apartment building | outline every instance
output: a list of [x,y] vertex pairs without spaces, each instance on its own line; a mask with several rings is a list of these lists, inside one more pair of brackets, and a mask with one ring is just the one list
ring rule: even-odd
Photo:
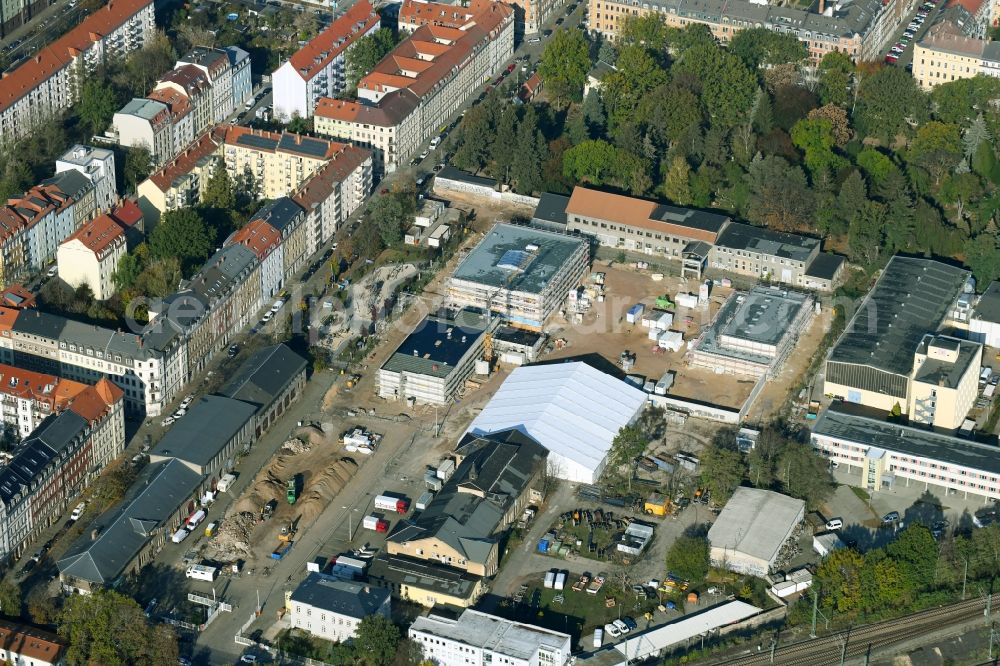
[[331,579],[317,573],[310,573],[291,594],[288,603],[290,626],[322,639],[337,642],[348,641],[356,636],[358,624],[366,617],[378,614],[388,619],[390,615],[390,593],[382,588],[373,588],[365,583]]
[[126,231],[111,214],[102,214],[88,222],[59,245],[57,253],[58,274],[61,279],[74,288],[84,285],[89,287],[95,299],[103,301],[108,299],[115,293],[114,274],[122,257],[127,253]]
[[59,243],[77,230],[97,209],[96,189],[94,183],[79,171],[70,170],[61,172],[32,188],[19,198],[9,200],[0,210],[0,281],[4,286],[25,278],[41,269],[54,258]]
[[[512,56],[514,40],[514,11],[503,3],[483,3],[465,26],[459,28],[431,23],[422,24],[359,81],[356,104],[322,100],[316,106],[322,109],[322,122],[317,122],[317,131],[374,149],[384,172],[390,172],[411,158],[420,144],[436,134],[458,109],[470,99],[476,89],[503,67]],[[378,113],[361,108],[374,108]],[[412,97],[402,94],[405,89]]]
[[113,121],[113,134],[120,145],[131,147],[144,146],[151,151],[155,164],[162,165],[186,148],[195,138],[215,125],[222,122],[251,96],[250,69],[249,54],[238,47],[215,48],[197,47],[177,62],[172,70],[163,75],[146,98],[134,98],[115,114]]
[[957,37],[969,37],[979,39],[989,39],[988,34],[991,24],[992,3],[988,0],[948,0],[934,18],[932,26],[928,31],[928,35],[945,35]]
[[218,151],[226,132],[222,128],[216,127],[202,135],[169,162],[152,174],[137,187],[139,205],[146,220],[154,223],[164,212],[194,205],[200,202],[202,195],[202,188],[206,185],[219,158]]
[[434,25],[451,27],[460,29],[468,25],[475,15],[482,8],[483,0],[475,0],[467,6],[420,0],[409,0],[400,4],[397,21],[398,29],[401,33],[411,33],[424,25]]
[[124,390],[125,407],[131,414],[159,415],[164,406],[173,399],[187,380],[187,347],[179,332],[168,326],[147,326],[141,335],[108,329],[32,309],[18,310],[0,307],[0,360],[16,366],[94,385],[105,377]]
[[895,411],[907,415],[910,421],[945,429],[957,429],[976,400],[976,381],[982,361],[982,345],[937,334],[960,296],[969,276],[967,271],[931,260],[894,256],[875,285],[865,298],[826,360],[824,393],[851,403],[862,405],[887,413]]
[[251,220],[227,239],[226,245],[241,244],[255,254],[260,265],[259,272],[262,298],[266,299],[274,296],[279,293],[284,282],[284,247],[281,241],[281,232],[262,219],[256,218]]
[[96,385],[84,387],[62,412],[49,414],[14,450],[9,461],[0,470],[0,557],[4,560],[17,555],[48,526],[60,519],[67,508],[97,476],[108,463],[124,451],[125,435],[122,391],[106,379]]
[[97,209],[103,211],[109,211],[118,202],[114,154],[111,150],[76,144],[58,158],[55,165],[57,174],[70,170],[77,171],[86,177],[95,187],[95,201]]
[[[987,42],[977,38],[941,34],[924,39],[914,46],[913,67],[913,76],[922,89],[929,90],[940,84],[976,76],[989,66],[985,63],[984,52]],[[995,65],[1000,74],[1000,61]]]
[[616,39],[623,20],[628,16],[658,13],[669,27],[682,28],[695,23],[706,25],[721,43],[726,44],[743,28],[762,27],[782,33],[792,33],[805,44],[811,61],[817,64],[827,52],[841,51],[856,61],[876,60],[914,3],[906,0],[863,0],[859,2],[820,2],[819,12],[745,0],[589,0],[588,28],[611,40]]
[[572,663],[572,637],[568,634],[510,620],[466,608],[457,619],[433,613],[416,618],[409,630],[409,639],[420,646],[424,657],[438,666],[488,666],[492,664],[503,664],[509,666],[567,666]]
[[0,79],[0,142],[14,141],[27,135],[48,118],[62,113],[77,101],[83,77],[92,73],[102,64],[112,59],[122,58],[144,46],[152,36],[155,29],[153,2],[149,0],[113,0],[89,15],[71,31],[43,48],[33,57]]
[[336,138],[373,151],[375,171],[381,176],[406,165],[406,160],[417,151],[424,138],[419,114],[420,98],[408,89],[401,89],[388,94],[375,106],[343,99],[321,98],[317,103],[314,114],[314,127],[317,134]]
[[809,268],[820,252],[820,240],[795,234],[774,231],[741,223],[732,223],[726,227],[718,237],[709,254],[709,267],[733,273],[786,284],[802,286]]
[[289,197],[281,197],[265,204],[251,219],[264,222],[278,233],[282,249],[282,264],[281,268],[282,284],[285,277],[290,277],[302,267],[310,254],[308,250],[310,230],[306,222],[305,211]]
[[235,180],[247,169],[255,176],[261,198],[273,199],[291,194],[296,190],[326,163],[334,159],[346,146],[340,143],[287,132],[278,133],[256,130],[240,126],[229,126],[225,130],[221,151],[229,176]]
[[296,115],[303,118],[311,117],[319,99],[323,97],[335,97],[346,90],[346,55],[351,46],[360,39],[377,31],[380,26],[380,19],[369,0],[361,0],[350,7],[329,26],[278,67],[272,74],[273,104],[274,118],[286,122]]
[[33,666],[58,666],[64,662],[64,656],[68,646],[66,642],[56,635],[31,626],[0,620],[0,660],[18,666],[29,664]]
[[360,207],[373,188],[373,156],[371,151],[353,146],[344,146],[335,159],[323,166],[297,191],[292,195],[292,199],[305,211],[308,230],[308,254],[313,254],[328,240],[332,238],[341,225]]
[[49,416],[64,411],[90,385],[60,378],[54,375],[39,373],[0,363],[0,418],[3,422],[4,428],[13,430],[20,440],[26,438]]

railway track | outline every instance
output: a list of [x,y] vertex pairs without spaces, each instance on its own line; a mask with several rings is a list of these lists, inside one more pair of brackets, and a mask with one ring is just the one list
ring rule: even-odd
[[[840,664],[846,648],[846,660],[863,656],[870,650],[872,654],[887,647],[920,637],[926,633],[969,621],[983,616],[986,604],[985,598],[977,598],[942,607],[923,611],[901,618],[876,624],[860,626],[824,637],[776,646],[772,657],[770,646],[759,652],[715,663],[727,666],[753,666],[773,664],[777,666],[823,666]],[[1000,602],[1000,594],[994,594],[991,603],[991,610]]]

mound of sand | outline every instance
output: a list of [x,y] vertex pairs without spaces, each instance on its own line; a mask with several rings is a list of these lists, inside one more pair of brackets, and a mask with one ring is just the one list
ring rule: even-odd
[[[308,452],[312,447],[312,442],[307,442],[298,437],[294,437],[285,441],[280,449],[281,453],[285,453],[293,455]],[[311,436],[309,440],[313,440]]]
[[342,458],[334,462],[317,474],[311,474],[306,478],[305,490],[296,506],[304,523],[312,522],[323,511],[357,471],[358,464],[349,458]]

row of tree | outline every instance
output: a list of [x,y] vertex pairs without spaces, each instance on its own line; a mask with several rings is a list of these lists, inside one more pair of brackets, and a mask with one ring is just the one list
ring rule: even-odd
[[[469,112],[453,137],[454,163],[463,168],[491,175],[525,194],[544,190],[562,192],[582,183],[696,207],[723,209],[754,224],[826,238],[828,247],[844,252],[858,265],[875,268],[897,252],[953,257],[965,261],[984,282],[1000,275],[997,227],[1000,176],[995,139],[1000,126],[995,99],[1000,98],[1000,79],[980,76],[939,85],[928,95],[903,68],[865,63],[854,65],[846,55],[834,51],[806,76],[804,45],[793,37],[758,28],[741,31],[722,49],[703,25],[669,30],[656,15],[626,19],[618,45],[589,43],[579,30],[557,30],[538,64],[548,101],[519,106],[496,92]],[[598,57],[614,66],[596,89],[583,96],[586,75]]]

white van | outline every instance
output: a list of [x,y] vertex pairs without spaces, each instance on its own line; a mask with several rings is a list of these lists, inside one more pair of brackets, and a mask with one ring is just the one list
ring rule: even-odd
[[220,492],[226,492],[232,485],[236,480],[237,477],[231,473],[227,473],[220,479],[217,485],[217,490]]
[[827,530],[833,531],[838,530],[842,528],[844,524],[842,519],[838,517],[839,518],[833,518],[826,522],[825,526]]
[[175,544],[181,543],[189,534],[188,530],[184,529],[179,529],[172,535],[171,540]]
[[429,146],[430,150],[435,150],[439,146],[441,142],[441,137],[436,135],[430,142]]

